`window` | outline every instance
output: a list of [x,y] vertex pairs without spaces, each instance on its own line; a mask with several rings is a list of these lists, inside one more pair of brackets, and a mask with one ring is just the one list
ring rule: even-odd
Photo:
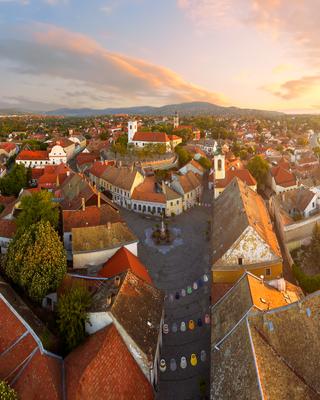
[[70,242],[72,242],[72,234],[70,234],[69,237]]
[[218,170],[221,171],[222,169],[222,160],[219,159],[218,162]]
[[169,203],[172,205],[170,206],[173,206],[173,202]]
[[238,263],[239,265],[243,265],[243,258],[241,257],[238,258]]
[[266,268],[265,273],[266,276],[270,276],[271,274],[271,269],[270,268]]

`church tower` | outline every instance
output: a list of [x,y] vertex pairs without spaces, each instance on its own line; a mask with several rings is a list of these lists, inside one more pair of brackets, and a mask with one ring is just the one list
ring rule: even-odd
[[128,124],[128,143],[131,143],[133,140],[133,138],[138,129],[138,125],[137,121],[129,121]]
[[217,154],[215,154],[214,159],[214,170],[215,178],[216,180],[220,180],[225,179],[225,156],[220,152]]
[[176,128],[179,126],[179,116],[177,111],[176,110],[173,120],[173,127]]

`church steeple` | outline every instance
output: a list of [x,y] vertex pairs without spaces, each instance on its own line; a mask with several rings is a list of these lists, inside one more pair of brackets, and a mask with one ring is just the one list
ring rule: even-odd
[[179,116],[177,111],[176,110],[173,120],[173,127],[176,128],[179,126]]

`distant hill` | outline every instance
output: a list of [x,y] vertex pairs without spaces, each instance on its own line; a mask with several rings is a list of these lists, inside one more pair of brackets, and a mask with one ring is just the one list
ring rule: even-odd
[[274,117],[284,115],[283,113],[273,111],[269,111],[250,109],[245,109],[234,107],[225,107],[206,102],[189,102],[187,103],[173,104],[160,107],[141,106],[137,107],[117,108],[96,109],[84,108],[78,109],[64,108],[51,111],[44,114],[49,115],[74,116],[88,116],[111,115],[118,114],[141,115],[166,116],[172,115],[177,111],[182,116],[212,115],[219,116],[241,116]]

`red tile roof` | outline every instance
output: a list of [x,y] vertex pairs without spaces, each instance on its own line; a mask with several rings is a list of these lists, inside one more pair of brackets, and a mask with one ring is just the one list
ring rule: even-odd
[[114,325],[112,324],[92,335],[81,345],[70,354],[65,360],[67,396],[69,400],[93,399],[106,400],[149,400],[154,399],[154,395],[152,387],[136,363]]
[[7,205],[11,203],[17,199],[13,196],[8,196],[0,195],[0,204]]
[[104,172],[108,167],[108,164],[107,164],[102,161],[96,161],[91,167],[88,171],[93,175],[97,177],[101,177]]
[[44,174],[44,168],[32,168],[31,171],[31,175],[32,179],[37,180]]
[[8,153],[11,152],[11,151],[16,149],[16,144],[11,142],[0,142],[0,149],[2,149]]
[[277,185],[284,187],[288,187],[295,186],[296,184],[296,179],[295,175],[286,169],[281,166],[276,166],[271,169],[271,173]]
[[215,187],[218,188],[225,188],[232,180],[235,177],[239,178],[242,182],[244,182],[249,186],[254,186],[258,183],[256,181],[249,171],[250,170],[244,169],[230,169],[226,171],[225,175],[225,179],[219,180],[215,180]]
[[100,155],[99,155],[95,153],[81,153],[77,155],[76,160],[77,165],[80,166],[84,164],[87,164],[92,163],[100,159]]
[[134,200],[151,202],[165,204],[166,202],[166,198],[164,194],[156,192],[155,186],[156,182],[156,181],[155,177],[150,176],[145,178],[144,182],[143,182],[135,188],[132,194],[131,198]]
[[100,208],[95,205],[86,207],[85,210],[63,210],[63,228],[64,232],[71,232],[72,228],[89,227],[103,225],[105,225],[109,222],[113,223],[118,222],[123,222],[122,218],[118,212],[108,204],[102,204]]
[[98,276],[105,277],[110,277],[118,275],[123,272],[130,270],[136,275],[148,283],[152,284],[152,280],[148,272],[146,267],[142,264],[138,257],[133,254],[127,249],[125,247],[121,247],[103,266],[101,270],[99,271]]
[[3,299],[0,295],[0,324],[1,328],[0,333],[0,379],[6,379],[10,383],[17,392],[20,399],[51,400],[60,400],[62,397],[62,360],[47,354],[40,348],[38,343],[31,328],[25,325],[21,321]]
[[16,159],[19,160],[49,160],[48,153],[47,151],[37,150],[38,151],[26,150],[22,150],[18,155]]
[[165,132],[136,132],[133,138],[133,141],[149,142],[162,143],[170,142],[170,140],[168,136]]
[[182,141],[182,138],[180,136],[174,135],[168,135],[168,136],[171,141],[175,141],[178,140]]
[[0,237],[9,238],[13,238],[16,232],[16,225],[15,221],[6,219],[0,219]]

